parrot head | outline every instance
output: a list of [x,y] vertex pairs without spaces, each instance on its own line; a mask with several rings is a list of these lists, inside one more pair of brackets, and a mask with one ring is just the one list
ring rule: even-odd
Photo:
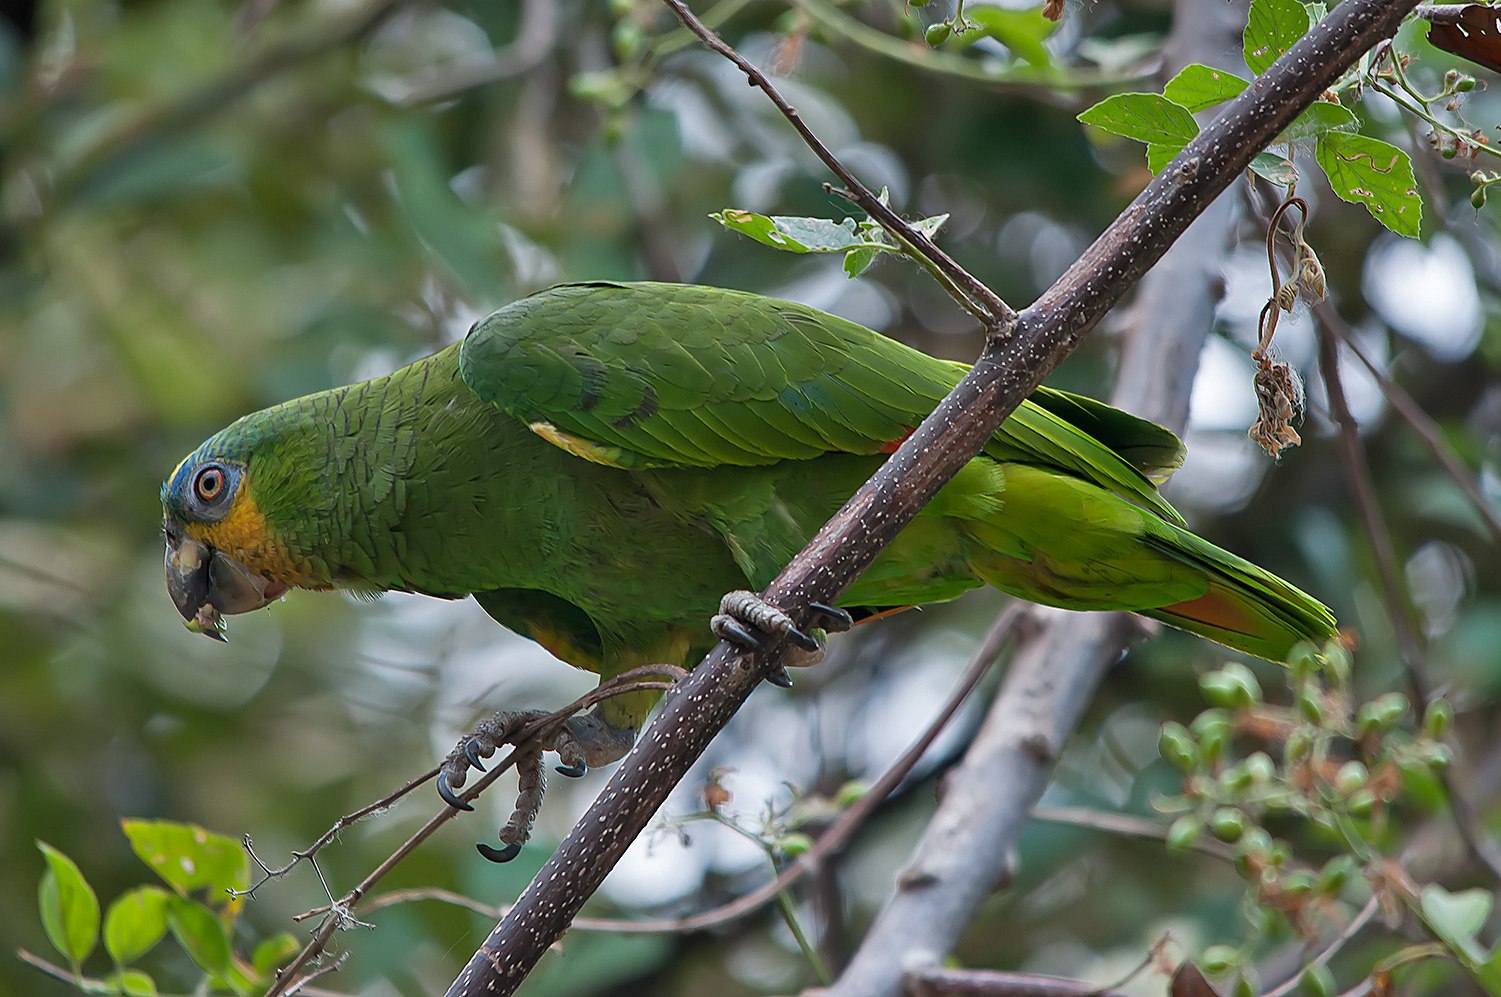
[[180,463],[161,489],[166,550],[165,569],[168,592],[189,629],[220,641],[225,640],[222,616],[254,611],[276,600],[298,581],[285,551],[258,506],[252,486],[253,466],[245,460],[230,456],[215,446],[216,436]]

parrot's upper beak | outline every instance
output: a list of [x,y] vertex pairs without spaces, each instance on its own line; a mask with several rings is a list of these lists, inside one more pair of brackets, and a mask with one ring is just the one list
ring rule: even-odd
[[263,607],[285,593],[287,586],[250,571],[245,565],[186,535],[177,524],[169,520],[165,526],[166,549],[165,570],[168,591],[188,629],[223,642],[225,627],[220,616],[247,612]]

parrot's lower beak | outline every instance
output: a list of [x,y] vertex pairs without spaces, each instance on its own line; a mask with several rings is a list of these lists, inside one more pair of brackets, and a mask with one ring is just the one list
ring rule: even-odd
[[244,613],[263,607],[285,593],[287,586],[250,571],[246,566],[209,546],[185,535],[177,524],[169,521],[165,527],[166,548],[165,571],[168,591],[188,629],[223,642],[225,627],[220,616]]

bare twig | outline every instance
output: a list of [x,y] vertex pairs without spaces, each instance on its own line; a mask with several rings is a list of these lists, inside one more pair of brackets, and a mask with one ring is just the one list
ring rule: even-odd
[[845,187],[838,192],[860,207],[918,260],[926,265],[928,260],[944,278],[943,282],[952,289],[956,287],[960,295],[956,300],[984,322],[989,333],[1005,332],[1015,320],[1017,314],[999,296],[955,261],[926,235],[911,226],[873,193],[823,144],[802,119],[799,113],[780,93],[764,73],[695,17],[682,0],[664,0],[686,27],[701,38],[706,46],[735,64],[747,77],[749,82],[763,91],[817,156]]
[[912,974],[907,981],[906,997],[1126,997],[1119,990],[1100,990],[1096,985],[1079,981],[1031,974],[983,970],[940,968],[934,967]]
[[[310,940],[289,965],[280,970],[264,997],[277,997],[307,978],[297,975],[323,953],[335,932],[348,924],[347,917],[375,884],[444,824],[461,812],[446,806],[417,830],[355,887],[334,903],[298,916],[298,920],[317,915],[327,915]],[[518,735],[512,750],[471,787],[457,795],[465,802],[472,801],[509,769],[530,745],[574,714],[610,697],[647,689],[670,690],[669,684],[639,680],[642,674],[684,676],[683,669],[670,665],[647,665],[622,673],[561,709],[528,725]],[[330,839],[341,823],[324,836]],[[435,769],[418,783],[436,775]],[[294,855],[293,865],[303,857]],[[410,784],[399,792],[409,791]]]
[[[1252,158],[1367,49],[1394,32],[1416,0],[1346,0],[1330,12],[1185,147],[1058,282],[1018,317],[1008,337],[1000,327],[968,375],[761,595],[801,622],[809,618],[809,602],[831,603],[960,468],[972,458],[999,425],[1194,220],[1248,166]],[[756,657],[722,643],[675,689],[594,803],[448,989],[449,995],[512,994],[594,891],[702,751],[780,658],[780,647]],[[1121,623],[1113,616],[1095,622],[1107,631]]]
[[1382,515],[1357,425],[1347,403],[1339,370],[1338,343],[1327,331],[1320,339],[1320,369],[1326,388],[1331,414],[1339,431],[1341,457],[1376,565],[1399,653],[1406,667],[1418,710],[1426,703],[1432,687],[1427,675],[1420,637],[1401,581],[1395,549]]
[[1338,339],[1361,363],[1374,379],[1391,408],[1417,433],[1434,458],[1465,495],[1489,531],[1494,541],[1501,542],[1501,516],[1480,490],[1474,471],[1464,466],[1431,418],[1401,386],[1369,358],[1356,342],[1352,331],[1332,303],[1325,299],[1314,306],[1313,312],[1318,322]]
[[1329,942],[1315,959],[1299,969],[1291,978],[1279,986],[1265,993],[1262,997],[1284,997],[1297,987],[1308,970],[1326,964],[1350,941],[1364,928],[1380,909],[1380,896],[1374,893],[1364,906],[1336,937]]
[[[1162,841],[1166,839],[1168,827],[1160,822],[1128,814],[1107,812],[1087,807],[1062,806],[1058,807],[1034,806],[1030,812],[1031,819],[1096,830],[1116,835]],[[1199,836],[1190,849],[1227,861],[1234,858],[1234,850],[1209,836]]]

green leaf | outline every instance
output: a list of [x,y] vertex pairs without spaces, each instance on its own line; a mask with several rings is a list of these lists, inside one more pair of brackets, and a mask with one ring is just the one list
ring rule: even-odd
[[210,974],[223,974],[231,966],[232,952],[225,926],[210,909],[195,901],[179,897],[170,897],[167,918],[170,930],[197,965]]
[[51,943],[76,969],[92,952],[97,942],[100,925],[100,910],[97,897],[74,862],[63,853],[43,842],[37,841],[38,846],[49,866],[39,885],[39,905],[44,929]]
[[847,252],[843,262],[843,268],[847,276],[852,279],[859,276],[874,262],[878,251],[872,248],[863,247]]
[[1299,173],[1292,161],[1276,154],[1263,151],[1255,157],[1249,167],[1252,172],[1271,183],[1284,187],[1289,187],[1298,181]]
[[1362,135],[1333,132],[1320,136],[1316,149],[1316,160],[1325,173],[1334,192],[1344,200],[1364,205],[1377,220],[1394,232],[1411,237],[1418,236],[1422,211],[1422,201],[1417,189],[1410,158],[1404,151],[1388,143]]
[[1342,105],[1318,100],[1311,105],[1277,138],[1276,142],[1289,142],[1314,137],[1335,131],[1358,131],[1359,122],[1355,114]]
[[1160,94],[1142,93],[1123,93],[1107,98],[1077,116],[1079,121],[1123,137],[1151,144],[1176,145],[1179,149],[1198,133],[1198,127],[1189,111]]
[[1495,900],[1487,890],[1473,889],[1452,894],[1435,884],[1426,884],[1421,891],[1420,905],[1424,921],[1433,932],[1454,951],[1473,964],[1483,964],[1487,957],[1475,939],[1476,932],[1485,924]]
[[1050,68],[1052,57],[1043,43],[1057,27],[1056,23],[1042,16],[1042,6],[1026,10],[1009,9],[987,4],[966,6],[964,14],[979,26],[981,35],[994,39],[1021,59],[1038,68]]
[[1308,31],[1310,22],[1308,10],[1297,0],[1252,0],[1248,21],[1243,38],[1243,47],[1245,62],[1252,72],[1259,75]]
[[284,932],[266,939],[259,944],[254,951],[251,962],[256,973],[264,979],[269,977],[276,969],[290,960],[300,949],[300,945],[295,937],[289,933]]
[[829,219],[785,216],[767,216],[737,209],[727,209],[708,216],[730,230],[772,247],[795,253],[842,252],[858,248],[888,248],[872,242],[859,233],[854,219],[847,218],[837,223]]
[[1215,105],[1236,98],[1250,83],[1233,73],[1196,63],[1185,67],[1164,86],[1164,97],[1194,113]]
[[105,982],[110,988],[110,993],[122,993],[128,997],[157,997],[158,991],[153,978],[146,973],[138,970],[124,970],[106,977]]
[[184,895],[198,888],[207,888],[213,901],[221,901],[227,889],[245,889],[249,881],[249,862],[241,843],[236,839],[214,833],[196,825],[164,821],[124,819],[122,827],[136,854],[176,891]]
[[118,965],[130,963],[154,947],[167,931],[166,917],[169,894],[155,886],[142,886],[129,891],[119,897],[110,905],[104,920],[103,938],[106,950]]
[[1182,149],[1186,143],[1152,143],[1147,146],[1147,164],[1149,169],[1154,175],[1161,172]]

